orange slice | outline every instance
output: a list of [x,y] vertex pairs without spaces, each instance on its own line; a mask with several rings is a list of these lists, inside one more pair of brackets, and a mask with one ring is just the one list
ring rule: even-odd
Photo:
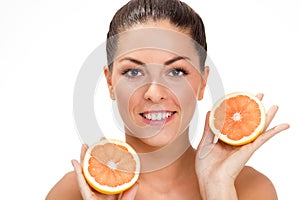
[[244,92],[237,92],[226,95],[220,99],[214,104],[210,114],[209,123],[211,129],[214,134],[222,141],[231,145],[237,146],[249,143],[256,139],[263,130],[265,126],[266,116],[264,107],[261,101],[255,96],[251,94]]
[[89,185],[93,188],[99,192],[106,194],[116,194],[128,189],[136,182],[139,176],[140,168],[140,161],[138,156],[134,149],[130,145],[125,142],[118,140],[107,139],[103,139],[98,142],[90,147],[88,151],[86,152],[83,163],[83,173]]

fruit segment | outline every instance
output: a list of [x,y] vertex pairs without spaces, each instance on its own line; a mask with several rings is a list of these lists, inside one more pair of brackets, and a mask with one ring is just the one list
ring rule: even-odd
[[220,130],[221,133],[225,134],[229,138],[233,140],[238,140],[244,137],[244,136],[248,136],[252,134],[255,130],[257,126],[260,122],[261,111],[260,111],[259,107],[255,101],[246,96],[239,96],[233,97],[228,99],[219,106],[216,110],[219,114],[215,113],[215,125],[216,129]]
[[243,93],[240,92],[236,93],[228,94],[215,103],[211,111],[210,121],[210,126],[213,132],[223,141],[230,144],[235,145],[239,145],[248,143],[252,141],[260,134],[264,127],[265,121],[265,115],[264,108],[260,100],[254,96],[248,93]]
[[87,151],[84,159],[83,168],[84,175],[88,183],[96,190],[102,193],[109,194],[116,194],[121,192],[127,189],[133,185],[137,180],[139,175],[140,167],[140,162],[138,157],[136,153],[132,147],[125,142],[117,140],[105,140],[100,141],[91,147],[89,152]]
[[133,157],[127,150],[116,145],[111,143],[107,143],[101,146],[96,146],[91,152],[91,157],[89,161],[89,165],[88,169],[90,173],[95,179],[99,184],[108,186],[113,187],[121,185],[121,184],[129,182],[134,176],[135,168],[136,164]]

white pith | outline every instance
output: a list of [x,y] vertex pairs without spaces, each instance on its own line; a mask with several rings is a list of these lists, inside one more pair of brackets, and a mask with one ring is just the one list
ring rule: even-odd
[[[260,109],[261,113],[260,119],[261,121],[260,123],[253,132],[253,134],[246,136],[239,140],[233,140],[227,137],[227,135],[223,135],[220,131],[221,130],[216,129],[214,125],[214,116],[211,114],[209,117],[209,125],[213,133],[221,140],[232,145],[240,145],[245,144],[253,140],[260,135],[264,128],[266,121],[266,115],[265,111],[264,106],[260,100],[254,95],[246,92],[236,92],[225,95],[221,98],[217,101],[216,101],[211,110],[211,113],[215,113],[215,111],[225,99],[226,99],[240,95],[244,95],[255,101],[258,105]],[[237,121],[241,120],[241,113],[236,113],[231,117],[236,121]]]
[[107,165],[110,169],[115,170],[117,169],[117,165],[113,160],[112,162],[111,160],[107,162]]
[[238,113],[234,113],[233,117],[232,117],[234,121],[240,121],[242,117],[241,114],[242,113],[236,112]]
[[[107,194],[115,194],[119,193],[132,186],[137,180],[139,176],[140,170],[140,161],[138,156],[134,149],[128,144],[118,140],[112,139],[102,139],[93,145],[92,145],[85,155],[83,168],[84,176],[85,176],[88,183],[95,189],[100,192]],[[88,169],[89,163],[88,165],[89,160],[91,157],[90,150],[94,148],[94,146],[99,145],[103,145],[109,142],[110,142],[124,146],[132,155],[136,163],[136,168],[134,174],[135,174],[131,181],[115,187],[105,186],[107,185],[101,185],[97,182],[95,181],[93,177],[89,174]],[[117,163],[116,163],[112,161],[109,161],[105,164],[112,169],[116,167],[117,169]]]

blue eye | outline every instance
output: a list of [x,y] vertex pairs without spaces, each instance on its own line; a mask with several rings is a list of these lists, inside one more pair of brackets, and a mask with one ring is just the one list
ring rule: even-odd
[[185,69],[179,68],[173,68],[175,69],[171,69],[168,74],[170,76],[174,77],[178,77],[183,76],[188,74],[188,73]]
[[134,69],[126,69],[123,73],[122,71],[122,75],[124,75],[129,78],[135,78],[143,75],[141,71],[141,70],[133,68]]

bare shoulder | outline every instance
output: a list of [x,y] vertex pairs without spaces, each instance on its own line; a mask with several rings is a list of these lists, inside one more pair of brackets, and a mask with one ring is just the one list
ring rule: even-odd
[[261,200],[278,200],[277,196],[276,191],[273,184],[270,179],[263,174],[251,167],[246,166],[241,172],[237,178],[235,184],[239,199],[246,200],[250,199]]
[[72,171],[67,173],[53,186],[53,187],[49,192],[46,198],[46,200],[82,200],[82,199],[77,182],[76,175],[74,171]]

